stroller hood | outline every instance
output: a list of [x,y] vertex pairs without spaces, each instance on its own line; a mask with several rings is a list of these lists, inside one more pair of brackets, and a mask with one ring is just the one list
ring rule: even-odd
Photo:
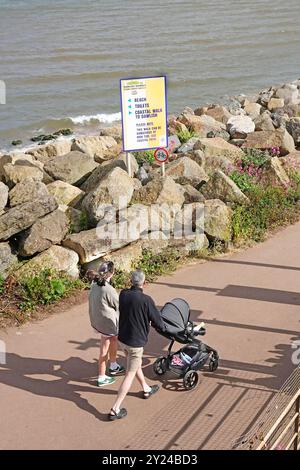
[[175,298],[165,304],[161,311],[161,315],[164,322],[167,325],[168,333],[172,335],[175,335],[185,330],[189,321],[190,311],[189,304],[183,299],[179,298]]

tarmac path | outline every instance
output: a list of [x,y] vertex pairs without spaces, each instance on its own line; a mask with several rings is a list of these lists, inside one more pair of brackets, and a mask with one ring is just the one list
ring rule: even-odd
[[161,380],[162,390],[148,401],[143,400],[136,381],[124,404],[128,411],[128,417],[118,422],[107,422],[107,414],[114,400],[121,378],[113,386],[97,389],[94,382],[97,374],[98,338],[90,327],[86,303],[38,322],[0,332],[0,338],[5,341],[7,352],[6,365],[0,364],[0,391],[1,449],[230,449],[234,439],[245,433],[260,414],[266,403],[289,375],[295,366],[292,362],[292,341],[300,339],[300,223],[283,230],[267,241],[245,251],[212,261],[190,265],[146,287],[146,292],[151,295],[159,306],[174,297],[183,297],[190,303],[192,320],[207,322],[207,333],[203,340],[218,350],[220,355],[220,367],[216,373],[201,372],[201,382],[195,390],[187,392],[182,389],[182,381],[169,377],[157,380],[152,371],[152,362],[167,349],[168,341],[153,330],[145,351],[144,370],[151,384]]

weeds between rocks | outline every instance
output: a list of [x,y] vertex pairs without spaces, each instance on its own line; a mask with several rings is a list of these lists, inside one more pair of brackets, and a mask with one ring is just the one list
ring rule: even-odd
[[291,170],[287,173],[290,179],[290,184],[285,187],[281,186],[265,185],[261,180],[261,175],[271,156],[278,154],[278,148],[271,148],[271,153],[252,149],[245,151],[244,155],[238,163],[238,169],[231,173],[230,177],[249,199],[251,203],[239,205],[235,207],[232,220],[232,239],[234,244],[240,245],[250,240],[257,242],[265,240],[268,232],[282,226],[295,223],[299,219],[300,209],[299,203],[300,199],[300,175],[295,171]]
[[182,145],[183,144],[184,144],[193,137],[197,136],[197,133],[191,129],[186,129],[188,130],[181,130],[177,132],[177,135]]

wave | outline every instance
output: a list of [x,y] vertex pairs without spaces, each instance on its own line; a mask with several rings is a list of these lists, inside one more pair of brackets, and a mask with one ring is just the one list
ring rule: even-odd
[[84,115],[74,117],[70,117],[67,119],[70,119],[73,123],[77,125],[79,124],[83,125],[88,124],[94,121],[97,121],[103,123],[111,123],[122,120],[121,119],[121,113],[119,112],[120,113],[104,114],[100,114],[92,115],[88,116]]

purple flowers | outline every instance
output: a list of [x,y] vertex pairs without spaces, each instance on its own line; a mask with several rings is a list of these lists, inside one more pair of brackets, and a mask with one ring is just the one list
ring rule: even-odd
[[262,172],[262,168],[259,168],[261,167],[255,165],[254,162],[246,162],[242,160],[239,160],[237,163],[237,168],[240,174],[248,174],[248,176],[252,177],[259,178]]
[[279,156],[280,154],[280,148],[276,146],[272,146],[274,147],[271,147],[270,152],[271,156]]

